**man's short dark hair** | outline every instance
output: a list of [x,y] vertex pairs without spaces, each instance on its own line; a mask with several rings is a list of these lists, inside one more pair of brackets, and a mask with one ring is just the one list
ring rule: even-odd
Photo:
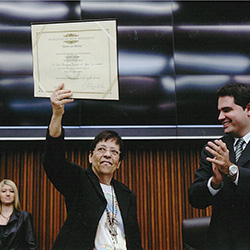
[[235,104],[239,105],[244,109],[246,108],[248,103],[250,103],[250,85],[241,83],[232,83],[225,86],[224,86],[217,91],[217,97],[231,96],[235,98],[234,99]]
[[90,145],[90,150],[92,154],[95,148],[98,143],[99,142],[104,140],[105,141],[109,140],[110,139],[114,140],[116,144],[120,146],[120,156],[119,160],[122,161],[124,152],[124,144],[121,137],[120,136],[117,132],[109,130],[105,130],[96,135],[96,136],[93,141],[92,141]]

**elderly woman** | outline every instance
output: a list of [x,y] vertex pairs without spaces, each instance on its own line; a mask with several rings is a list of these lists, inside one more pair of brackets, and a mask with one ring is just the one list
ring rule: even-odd
[[32,223],[32,217],[30,213],[22,210],[21,209],[17,187],[13,181],[5,179],[0,182],[0,249],[11,249],[16,250],[32,249],[36,249],[35,237],[33,228]]

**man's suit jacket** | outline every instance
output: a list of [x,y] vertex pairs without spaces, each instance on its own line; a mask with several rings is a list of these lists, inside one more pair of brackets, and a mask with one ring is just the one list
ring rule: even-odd
[[[98,179],[91,168],[85,169],[78,165],[70,162],[65,157],[64,142],[63,135],[58,138],[52,138],[47,134],[45,153],[43,157],[43,164],[48,177],[57,189],[64,195],[67,209],[67,218],[53,246],[53,249],[64,249],[75,250],[79,249],[84,250],[90,249],[93,250],[95,237],[99,221],[106,207],[107,203],[103,193]],[[136,209],[136,197],[129,188],[120,182],[113,179],[112,184],[114,188],[123,220],[126,239],[127,250],[140,250],[142,249]]]
[[223,185],[220,191],[214,196],[208,191],[207,183],[211,176],[213,176],[212,165],[206,160],[206,156],[213,157],[204,147],[201,153],[200,163],[200,167],[195,174],[195,179],[189,189],[189,200],[192,206],[199,209],[203,209],[211,205],[212,205],[212,216],[209,231],[207,249],[217,250],[246,250],[250,249],[250,144],[247,145],[237,163],[235,162],[235,158],[233,146],[234,138],[227,135],[222,138],[230,152],[230,161],[237,164],[239,167],[239,181],[237,187],[229,177],[224,177]]

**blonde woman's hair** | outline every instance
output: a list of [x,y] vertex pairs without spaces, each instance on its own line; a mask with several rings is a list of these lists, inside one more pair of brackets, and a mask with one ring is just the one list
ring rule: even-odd
[[[18,190],[16,184],[12,181],[8,179],[5,179],[0,182],[0,192],[1,192],[4,185],[7,185],[11,187],[14,191],[14,208],[18,210],[21,210],[21,206],[20,204]],[[2,209],[2,203],[0,200],[0,213]]]

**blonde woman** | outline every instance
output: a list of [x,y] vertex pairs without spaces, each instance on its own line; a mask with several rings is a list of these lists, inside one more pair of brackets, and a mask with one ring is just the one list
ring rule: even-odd
[[17,250],[36,249],[35,236],[32,224],[32,217],[30,213],[22,210],[21,209],[17,187],[13,181],[5,179],[0,182],[0,249],[10,249]]

